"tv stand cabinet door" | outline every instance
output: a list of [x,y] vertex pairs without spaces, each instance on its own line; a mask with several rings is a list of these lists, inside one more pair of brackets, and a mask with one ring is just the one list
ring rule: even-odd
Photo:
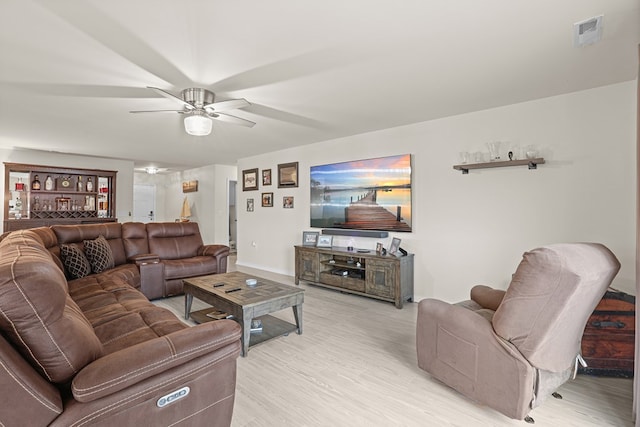
[[297,286],[300,280],[315,282],[319,282],[319,255],[317,251],[312,249],[309,250],[301,248],[296,248],[295,282]]
[[366,293],[372,295],[386,299],[395,300],[396,267],[396,263],[391,260],[387,261],[388,260],[367,259],[366,264],[365,285]]

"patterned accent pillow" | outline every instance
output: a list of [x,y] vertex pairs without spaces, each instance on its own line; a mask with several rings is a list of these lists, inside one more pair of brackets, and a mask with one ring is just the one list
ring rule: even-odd
[[91,266],[92,273],[100,273],[106,270],[113,268],[115,264],[113,254],[107,240],[101,235],[94,240],[84,240],[84,252]]
[[91,265],[83,252],[76,244],[61,244],[60,249],[62,260],[68,276],[72,279],[76,279],[84,277],[91,273]]

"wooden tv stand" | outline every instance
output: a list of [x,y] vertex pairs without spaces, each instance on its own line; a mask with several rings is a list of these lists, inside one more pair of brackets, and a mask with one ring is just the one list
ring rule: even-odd
[[372,250],[366,252],[356,249],[350,251],[343,247],[335,247],[327,248],[308,246],[295,246],[295,285],[301,280],[323,287],[391,302],[399,309],[403,307],[404,301],[413,302],[413,268],[414,254],[399,257],[392,255],[381,255]]

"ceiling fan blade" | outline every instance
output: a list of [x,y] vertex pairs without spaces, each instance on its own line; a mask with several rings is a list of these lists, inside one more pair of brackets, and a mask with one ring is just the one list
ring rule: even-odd
[[209,114],[209,117],[213,118],[213,119],[226,122],[248,127],[253,127],[256,123],[245,119],[230,115],[222,113],[217,113],[213,114]]
[[171,112],[180,113],[184,113],[184,111],[182,110],[138,110],[136,111],[128,111],[131,113],[159,113],[157,112],[164,113]]
[[165,97],[179,103],[182,106],[192,111],[195,107],[187,102],[176,96],[168,92],[158,88],[148,86],[148,88]]
[[137,31],[129,29],[118,20],[114,18],[115,14],[105,13],[102,8],[92,5],[87,2],[80,2],[76,4],[65,2],[56,2],[38,1],[38,6],[46,9],[87,36],[92,38],[102,45],[126,59],[131,63],[156,76],[165,82],[171,83],[177,87],[186,86],[191,83],[190,79],[170,60],[157,50],[152,47]]
[[203,107],[209,112],[219,112],[242,108],[252,105],[245,99],[241,98],[239,99],[233,99],[224,101],[216,102],[208,104]]

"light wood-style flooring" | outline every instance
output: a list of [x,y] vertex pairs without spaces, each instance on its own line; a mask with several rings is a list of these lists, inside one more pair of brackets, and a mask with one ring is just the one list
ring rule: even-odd
[[[292,334],[271,340],[251,348],[247,357],[237,359],[237,390],[232,427],[368,426],[528,426],[525,422],[510,419],[491,409],[477,404],[434,379],[416,366],[415,331],[417,304],[406,304],[404,309],[398,310],[392,304],[302,284],[305,294],[303,335]],[[564,396],[562,400],[551,398],[530,413],[535,420],[535,426],[632,426],[632,379],[580,376],[557,390]],[[293,285],[293,277],[239,267],[240,271]],[[182,317],[185,297],[174,297],[156,303],[170,308]],[[277,313],[278,317],[293,322],[291,309]],[[207,306],[194,299],[193,311]],[[236,268],[231,262],[230,272]]]

